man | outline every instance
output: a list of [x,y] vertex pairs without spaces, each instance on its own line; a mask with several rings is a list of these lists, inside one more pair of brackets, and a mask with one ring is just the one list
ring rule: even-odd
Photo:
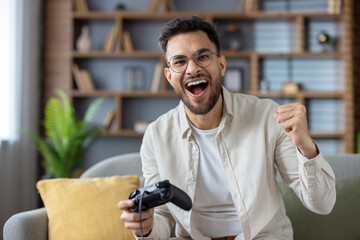
[[[335,201],[335,179],[333,171],[310,136],[307,124],[305,106],[296,103],[280,106],[270,100],[262,100],[253,96],[231,93],[221,86],[226,67],[226,59],[220,53],[218,36],[213,26],[196,16],[171,20],[162,30],[159,42],[168,66],[164,71],[167,79],[181,100],[177,107],[160,117],[149,126],[144,136],[141,152],[145,185],[149,185],[162,180],[169,179],[171,183],[185,191],[193,201],[193,209],[189,212],[184,211],[172,204],[168,204],[142,212],[143,233],[150,239],[169,239],[171,229],[176,221],[176,235],[183,238],[202,239],[292,239],[292,228],[284,207],[275,177],[275,165],[284,182],[293,189],[307,208],[319,214],[328,214],[333,208]],[[118,207],[123,211],[122,218],[127,228],[132,230],[136,236],[140,236],[140,226],[138,213],[132,213],[127,209],[134,204],[131,200],[119,202]]]

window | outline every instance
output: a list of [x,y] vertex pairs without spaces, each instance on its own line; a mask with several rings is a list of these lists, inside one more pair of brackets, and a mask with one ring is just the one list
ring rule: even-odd
[[0,100],[0,140],[9,140],[15,136],[15,86],[16,78],[15,71],[16,41],[15,34],[16,30],[15,15],[15,0],[4,0],[1,5],[0,12],[0,28],[2,32],[2,36],[0,39]]

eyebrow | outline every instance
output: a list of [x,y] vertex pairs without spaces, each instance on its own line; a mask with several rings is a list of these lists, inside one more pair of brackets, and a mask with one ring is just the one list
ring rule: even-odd
[[[211,53],[211,50],[207,48],[202,48],[200,49],[193,54],[193,56],[199,54],[200,54],[206,51],[210,51]],[[175,55],[169,59],[172,60],[172,59],[174,60],[183,58],[187,58],[187,56],[183,55]]]

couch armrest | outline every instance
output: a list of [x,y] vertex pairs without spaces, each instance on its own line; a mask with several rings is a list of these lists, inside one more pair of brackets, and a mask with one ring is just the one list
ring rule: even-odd
[[33,210],[19,213],[14,215],[8,219],[4,226],[3,232],[4,240],[48,240],[48,219],[45,207],[39,209]]

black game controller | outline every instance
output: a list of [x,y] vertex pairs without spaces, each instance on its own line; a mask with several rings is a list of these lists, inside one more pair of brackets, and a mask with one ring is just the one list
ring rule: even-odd
[[129,199],[134,200],[134,206],[130,207],[130,211],[135,212],[139,212],[139,207],[141,197],[142,198],[141,211],[158,206],[162,205],[166,203],[170,202],[174,204],[182,209],[187,211],[192,208],[192,202],[189,196],[185,192],[173,185],[167,180],[162,181],[149,186],[135,190],[129,194]]

